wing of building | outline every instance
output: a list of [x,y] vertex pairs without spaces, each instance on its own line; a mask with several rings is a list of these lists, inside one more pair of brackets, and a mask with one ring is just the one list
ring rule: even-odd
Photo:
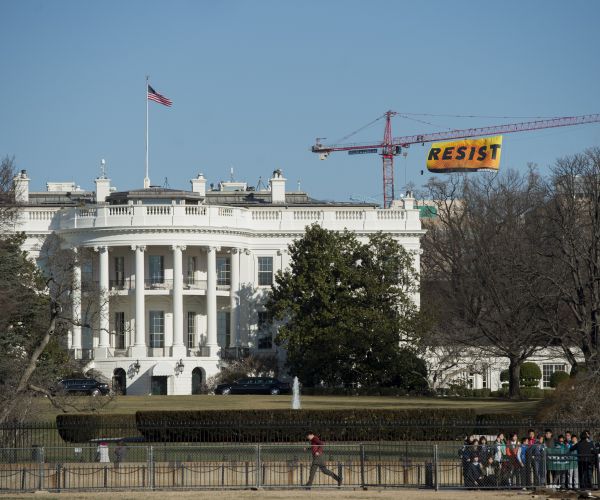
[[46,192],[30,192],[28,174],[23,170],[15,180],[16,195],[23,206],[16,229],[27,233],[26,249],[34,258],[38,256],[50,233],[61,236],[63,245],[76,251],[80,257],[74,270],[73,298],[73,317],[80,319],[69,335],[68,346],[75,357],[89,360],[88,368],[94,368],[128,394],[192,394],[198,390],[202,382],[217,372],[220,360],[246,355],[250,352],[275,353],[276,349],[262,304],[276,272],[289,266],[288,244],[304,234],[305,226],[316,223],[329,230],[350,230],[365,238],[378,231],[390,233],[408,249],[414,251],[415,265],[418,270],[421,229],[419,214],[411,197],[395,202],[393,208],[381,209],[374,203],[337,203],[314,200],[304,192],[286,191],[286,180],[277,169],[266,187],[258,190],[240,182],[223,182],[207,189],[203,175],[191,180],[191,191],[155,187],[128,191],[116,191],[105,176],[96,179],[96,192],[85,192],[72,183],[48,183]]

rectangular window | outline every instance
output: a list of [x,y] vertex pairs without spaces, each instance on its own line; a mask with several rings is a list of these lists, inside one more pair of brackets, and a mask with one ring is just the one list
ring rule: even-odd
[[160,348],[164,347],[164,311],[149,311],[149,323],[150,343],[150,347],[155,348]]
[[486,368],[485,367],[482,373],[482,387],[483,389],[487,389],[490,388],[489,385],[489,370]]
[[188,256],[187,260],[187,264],[186,283],[189,285],[193,285],[195,281],[195,273],[197,266],[196,256]]
[[114,259],[114,274],[115,278],[113,286],[117,288],[123,288],[125,283],[124,260],[124,256],[115,256]]
[[187,317],[187,347],[192,349],[196,347],[195,337],[196,325],[196,313],[189,310]]
[[164,257],[161,255],[149,255],[149,279],[151,284],[164,283]]
[[553,373],[559,371],[566,372],[566,364],[543,364],[542,369],[542,376],[543,374],[542,384],[544,388],[550,388],[550,380]]
[[81,287],[82,291],[88,291],[93,290],[98,286],[93,281],[93,266],[91,260],[87,259],[81,262]]
[[258,320],[257,325],[258,329],[257,334],[257,345],[258,349],[272,349],[273,345],[273,337],[271,328],[271,324],[272,316],[266,311],[258,311]]
[[217,271],[217,286],[230,286],[231,282],[231,273],[230,262],[228,257],[217,257],[216,261]]
[[125,312],[115,312],[114,317],[115,346],[116,349],[125,349]]
[[230,346],[230,331],[231,333],[230,325],[230,315],[229,311],[219,311],[217,314],[217,342],[219,346],[225,348]]
[[272,285],[273,281],[273,257],[258,257],[258,286],[268,286]]

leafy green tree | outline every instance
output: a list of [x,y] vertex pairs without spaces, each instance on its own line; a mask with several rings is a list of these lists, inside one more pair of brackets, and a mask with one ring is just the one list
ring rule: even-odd
[[266,307],[275,319],[282,322],[275,342],[286,348],[289,369],[308,387],[323,383],[334,386],[373,385],[390,386],[404,383],[410,389],[422,389],[426,372],[424,363],[400,345],[402,338],[408,338],[419,325],[419,314],[412,297],[417,288],[418,279],[413,267],[413,257],[392,237],[380,233],[372,236],[362,244],[353,233],[328,231],[315,224],[307,228],[304,236],[290,245],[291,266],[287,271],[278,274]]

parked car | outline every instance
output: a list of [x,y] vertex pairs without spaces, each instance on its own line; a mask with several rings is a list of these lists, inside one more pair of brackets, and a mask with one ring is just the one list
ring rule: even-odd
[[269,394],[273,395],[284,394],[289,394],[291,389],[289,383],[281,382],[277,379],[265,377],[248,377],[236,381],[232,383],[218,385],[215,390],[215,394],[229,395],[230,394]]
[[61,392],[71,394],[85,394],[93,396],[104,395],[108,395],[110,392],[110,388],[108,384],[89,378],[81,378],[77,379],[63,379],[58,384],[58,392]]

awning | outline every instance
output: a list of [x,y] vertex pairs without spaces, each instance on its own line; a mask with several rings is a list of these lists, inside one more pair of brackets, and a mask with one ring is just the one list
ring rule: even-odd
[[174,366],[165,362],[159,362],[153,366],[152,371],[152,376],[170,376],[174,375]]

